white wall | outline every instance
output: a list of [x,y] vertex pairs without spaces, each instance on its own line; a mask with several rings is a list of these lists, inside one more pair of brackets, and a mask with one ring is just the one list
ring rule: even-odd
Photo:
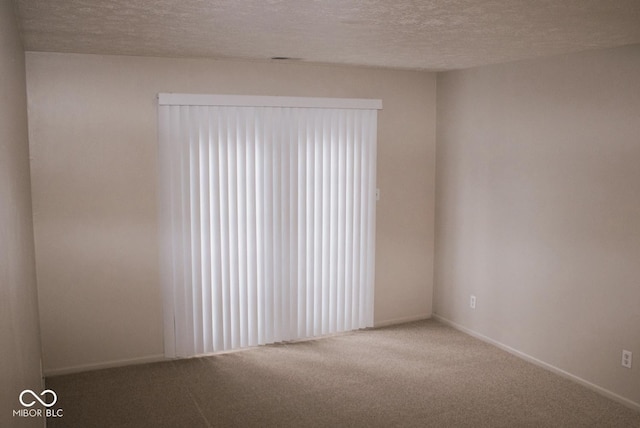
[[24,52],[18,34],[11,1],[0,0],[0,426],[43,426],[43,418],[13,418],[11,410],[23,408],[18,401],[19,393],[25,389],[42,390],[42,379],[40,365],[40,336],[38,322],[30,185]]
[[[554,366],[638,404],[640,398],[640,46],[625,47],[438,74],[437,125],[436,263],[434,313],[473,331]],[[620,367],[621,349],[633,350],[636,360],[632,370]],[[477,309],[469,310],[469,295],[477,295]]]
[[36,244],[45,372],[51,373],[98,365],[159,357],[163,349],[161,292],[158,280],[156,185],[157,173],[156,93],[169,92],[370,98],[382,98],[385,109],[379,113],[378,181],[382,196],[378,204],[375,316],[376,324],[414,318],[427,318],[431,313],[433,266],[433,211],[435,168],[435,74],[319,65],[59,54],[27,53],[27,74]]

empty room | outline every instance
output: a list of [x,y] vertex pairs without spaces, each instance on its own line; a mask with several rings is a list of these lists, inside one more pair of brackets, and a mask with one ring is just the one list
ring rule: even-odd
[[262,0],[0,0],[0,427],[640,427],[640,21],[638,0],[466,0],[462,1]]

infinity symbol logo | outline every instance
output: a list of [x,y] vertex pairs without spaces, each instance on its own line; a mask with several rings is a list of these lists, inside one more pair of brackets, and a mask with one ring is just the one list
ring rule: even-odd
[[[48,389],[44,390],[39,396],[32,390],[27,389],[22,391],[19,397],[19,400],[22,405],[26,407],[30,407],[34,405],[36,400],[44,406],[48,408],[53,406],[57,401],[57,397],[56,393],[52,390]],[[35,400],[29,402],[25,402],[23,398],[24,394],[31,394]],[[52,402],[48,403],[44,400],[39,397],[43,397],[47,394],[51,394],[53,398]]]

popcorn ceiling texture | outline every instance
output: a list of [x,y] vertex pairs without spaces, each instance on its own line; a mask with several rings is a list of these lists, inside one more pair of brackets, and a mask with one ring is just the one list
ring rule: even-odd
[[640,43],[640,0],[448,0],[414,1],[364,0],[91,0],[15,0],[26,51],[43,51],[154,56],[260,59],[282,56],[302,59],[306,61],[431,70],[455,69],[562,53]]

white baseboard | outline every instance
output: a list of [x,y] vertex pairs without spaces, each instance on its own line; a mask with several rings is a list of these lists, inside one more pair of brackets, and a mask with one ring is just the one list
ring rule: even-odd
[[407,317],[398,318],[389,320],[377,321],[374,322],[374,328],[389,326],[399,324],[427,319],[431,318],[431,314],[423,314]]
[[617,394],[550,364],[524,353],[484,335],[476,332],[452,321],[437,314],[433,314],[432,318],[483,341],[491,344],[516,356],[524,360],[546,369],[565,378],[569,379],[596,392],[635,410],[640,411],[640,404]]
[[60,368],[50,369],[45,369],[43,374],[45,377],[68,374],[101,369],[141,364],[165,361],[168,359],[162,354],[157,354],[148,356],[135,358],[115,360],[108,361]]

